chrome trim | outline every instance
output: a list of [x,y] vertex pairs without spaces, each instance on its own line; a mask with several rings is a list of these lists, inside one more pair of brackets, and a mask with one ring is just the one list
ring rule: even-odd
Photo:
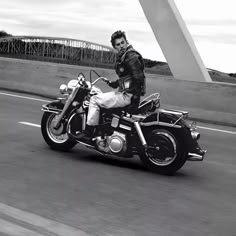
[[191,153],[189,152],[186,160],[191,161],[203,161],[205,155],[207,151],[208,150],[201,150],[203,151],[203,155],[200,155],[195,153]]
[[167,114],[171,114],[179,116],[179,118],[175,121],[174,125],[175,125],[182,119],[183,119],[187,118],[188,114],[188,112],[186,111],[177,110],[165,109],[158,109],[158,112],[166,113]]
[[123,129],[131,131],[131,127],[121,124],[118,126]]
[[[163,144],[156,146],[154,150],[159,151],[154,155],[148,152],[154,148],[152,146],[147,148],[147,149],[146,153],[150,161],[154,164],[160,166],[167,166],[174,162],[178,154],[177,153],[177,145],[175,139],[169,134],[164,131],[158,131],[154,134],[156,135],[165,136],[168,140],[168,144],[172,143],[171,144],[172,148],[173,146],[174,151],[173,155],[171,155],[169,156],[170,153],[166,154],[168,155],[165,154],[165,158],[163,159],[164,158],[159,159],[158,156],[158,152],[161,151],[161,147],[159,147]],[[157,139],[158,141],[158,136]]]
[[143,120],[148,117],[146,116],[148,115],[144,115],[138,114],[139,115],[134,114],[136,115],[132,114],[132,119],[137,120],[137,121],[139,120]]
[[82,123],[83,121],[82,126],[82,130],[84,131],[86,127],[87,117],[85,113],[86,112],[82,113]]
[[[162,109],[158,109],[158,110],[159,111],[155,112],[157,117],[156,116],[156,121],[148,122],[140,122],[141,127],[142,126],[146,126],[161,125],[166,127],[181,128],[182,128],[182,126],[177,124],[181,119],[188,115],[188,112],[182,111],[178,111]],[[177,120],[173,123],[160,122],[160,114],[163,113],[177,115],[179,116]]]
[[93,85],[95,84],[101,79],[107,80],[107,78],[103,77],[98,77],[95,81],[90,84]]
[[186,160],[189,161],[203,161],[204,158],[205,157],[194,153],[188,153],[188,156]]
[[69,93],[73,91],[76,87],[80,87],[79,81],[75,79],[73,79],[69,81],[67,85],[67,90]]
[[[155,101],[160,100],[160,93],[154,93],[150,95],[142,100],[141,101],[140,103],[144,102],[145,100],[146,102],[138,107],[138,109],[144,106],[150,102],[152,100],[157,100]],[[155,97],[153,99],[149,99],[152,97]]]
[[168,114],[183,115],[188,115],[189,113],[190,112],[180,110],[176,110],[172,109],[174,110],[170,109],[157,109],[161,112],[168,113]]
[[42,105],[42,106],[41,110],[45,112],[48,112],[58,114],[63,110],[55,108],[50,108],[46,106],[48,105]]
[[108,142],[109,146],[109,148],[113,153],[118,154],[126,150],[127,148],[126,139],[126,135],[122,133],[115,131],[114,131],[112,135],[110,137]]
[[65,114],[66,111],[71,103],[72,101],[73,103],[76,94],[79,88],[79,86],[78,86],[76,87],[75,87],[70,95],[69,95],[67,100],[63,108],[62,112],[58,115],[58,119],[56,123],[55,122],[55,126],[56,128],[59,124],[62,118]]
[[63,124],[58,128],[60,129],[54,130],[54,119],[57,119],[57,115],[51,114],[48,119],[46,123],[46,131],[51,141],[58,144],[65,143],[68,139],[69,138],[66,132],[64,133],[62,133],[64,129]]
[[96,150],[94,146],[84,142],[77,140],[75,140],[76,142],[82,144],[87,147],[90,148],[94,149],[96,151],[101,154],[102,154],[104,153],[97,151],[99,150]]
[[128,121],[132,123],[135,121],[132,117],[124,116],[123,115],[122,119]]
[[147,143],[144,136],[140,126],[139,122],[135,121],[134,124],[136,130],[143,146],[147,146]]
[[117,117],[113,116],[111,124],[111,127],[116,128],[117,128],[119,124],[119,119],[120,121],[119,117]]
[[69,95],[68,93],[67,93],[62,96],[64,97],[57,97],[57,101],[58,100],[62,101],[67,99]]
[[172,124],[166,123],[164,122],[154,121],[152,122],[140,122],[140,125],[143,126],[147,126],[160,125],[168,127],[181,128],[183,127],[179,125],[176,125],[176,123]]
[[200,138],[200,133],[199,133],[195,131],[191,131],[191,135],[194,141],[195,140],[199,140]]
[[197,126],[196,121],[193,121],[190,125],[190,130],[192,131],[196,131],[197,130]]
[[67,93],[68,89],[67,85],[63,84],[61,84],[59,90],[61,94],[63,94]]

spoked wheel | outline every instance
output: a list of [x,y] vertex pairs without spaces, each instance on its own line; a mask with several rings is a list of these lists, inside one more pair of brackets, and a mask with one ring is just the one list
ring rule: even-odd
[[167,130],[162,129],[158,130],[153,130],[151,134],[147,136],[147,141],[148,147],[146,151],[143,151],[140,157],[146,167],[151,170],[157,172],[161,174],[171,175],[175,173],[179,169],[182,167],[186,160],[186,156],[182,153],[181,148],[178,142],[173,134]]
[[41,131],[44,138],[46,142],[51,148],[59,150],[67,151],[74,147],[76,143],[75,141],[70,139],[66,132],[66,124],[61,124],[59,127],[55,128],[55,124],[58,116],[56,114],[52,113],[45,112],[42,118],[41,123]]

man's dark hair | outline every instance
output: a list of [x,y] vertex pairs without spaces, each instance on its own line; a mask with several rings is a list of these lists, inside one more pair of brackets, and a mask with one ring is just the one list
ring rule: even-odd
[[115,32],[114,32],[111,37],[111,43],[114,49],[115,47],[115,40],[123,37],[126,41],[127,42],[128,42],[126,36],[125,32],[120,30],[119,30]]

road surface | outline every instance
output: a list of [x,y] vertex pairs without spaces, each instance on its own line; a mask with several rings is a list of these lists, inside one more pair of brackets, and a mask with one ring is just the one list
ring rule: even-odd
[[106,158],[78,144],[70,153],[57,152],[50,149],[43,140],[40,129],[40,122],[42,114],[41,107],[46,99],[27,95],[0,91],[0,218],[0,236],[23,236],[54,235],[68,236],[72,235],[127,236],[236,236],[236,132],[235,128],[203,124],[198,124],[201,135],[200,145],[209,150],[203,162],[187,162],[183,168],[174,176],[170,177],[158,175],[145,170],[138,158],[125,160],[116,158]]

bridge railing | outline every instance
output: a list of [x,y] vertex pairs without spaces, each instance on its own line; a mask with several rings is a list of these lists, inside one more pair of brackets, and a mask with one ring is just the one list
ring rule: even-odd
[[0,55],[5,55],[14,56],[22,58],[36,59],[48,61],[63,61],[68,62],[74,64],[99,65],[105,65],[110,66],[115,63],[116,56],[116,52],[110,47],[86,41],[73,39],[62,38],[46,37],[24,36],[13,36],[13,37],[0,38]]

